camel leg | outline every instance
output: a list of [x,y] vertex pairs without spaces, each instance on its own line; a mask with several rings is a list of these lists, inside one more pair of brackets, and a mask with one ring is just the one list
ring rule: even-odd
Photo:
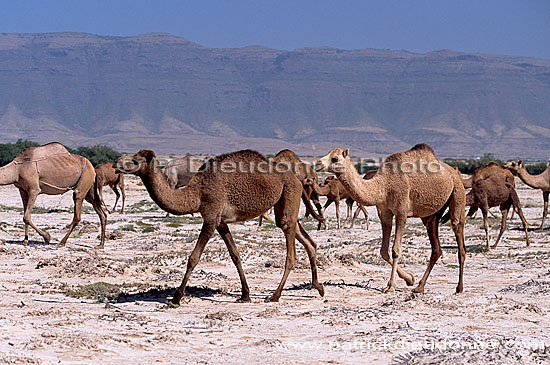
[[338,198],[334,200],[336,209],[337,224],[337,228],[340,229],[341,229],[340,218],[340,207],[339,202],[340,204],[340,199]]
[[120,192],[119,192],[116,184],[114,184],[110,186],[113,191],[114,192],[116,197],[114,205],[111,211],[112,212],[114,212],[116,209],[117,204],[120,197]]
[[504,204],[500,206],[502,218],[501,219],[501,224],[500,231],[495,243],[490,247],[492,248],[496,248],[506,228],[506,223],[509,209],[510,205],[508,204],[504,205]]
[[[67,240],[77,224],[81,221],[81,216],[82,206],[84,198],[78,188],[73,191],[74,210],[73,219],[69,228],[67,232],[59,244],[61,245],[65,245]],[[85,193],[88,194],[88,191]]]
[[124,214],[125,202],[126,197],[125,190],[124,179],[123,174],[121,174],[118,181],[118,185],[120,189],[122,197],[122,207],[120,213],[120,214]]
[[498,218],[489,208],[488,212],[493,218],[498,219]]
[[431,253],[430,260],[425,272],[418,285],[413,291],[419,293],[424,291],[425,285],[430,274],[434,266],[438,260],[442,253],[441,247],[438,235],[438,217],[435,215],[421,219],[426,227],[431,246]]
[[[380,253],[383,259],[391,265],[393,266],[393,261],[390,255],[389,245],[391,236],[393,215],[390,211],[382,212],[378,209],[378,214],[381,222],[382,230],[382,243]],[[401,267],[397,266],[397,272],[400,278],[406,281],[407,286],[412,286],[414,283],[414,276],[409,272],[404,271]]]
[[[266,301],[277,302],[281,295],[285,283],[293,266],[294,266],[296,253],[295,244],[297,213],[298,209],[296,209],[296,214],[292,214],[288,206],[282,206],[285,203],[279,202],[274,206],[275,210],[275,218],[277,226],[283,230],[286,242],[286,261],[283,276],[279,285],[271,297],[266,298]],[[295,219],[291,220],[294,215],[296,215]]]
[[459,266],[459,280],[455,292],[460,294],[463,290],[463,280],[464,266],[466,255],[466,251],[464,239],[465,214],[464,203],[464,192],[459,191],[455,188],[449,204],[449,212],[451,219],[451,224],[458,247],[458,253],[457,251]]
[[[51,237],[49,233],[41,230],[36,226],[34,224],[31,219],[31,213],[40,190],[23,191],[25,190],[20,189],[20,193],[24,204],[24,213],[23,220],[25,224],[25,238],[24,243],[27,244],[28,242],[28,226],[32,227],[39,235],[43,237],[46,243],[50,243]],[[26,197],[26,203],[24,202]]]
[[[327,198],[327,200],[325,204],[322,208],[321,210],[321,214],[323,217],[326,209],[326,208],[330,206],[334,200]],[[317,230],[320,230],[321,228],[321,221],[320,223],[319,221]],[[328,224],[329,223],[325,222],[325,229],[328,229]]]
[[368,212],[364,206],[363,205],[359,205],[359,207],[363,213],[366,221],[366,229],[369,230],[369,216]]
[[89,202],[93,207],[97,215],[99,216],[100,220],[101,231],[100,236],[100,244],[94,247],[97,249],[103,249],[105,240],[106,222],[107,216],[103,209],[102,205],[97,198],[96,200],[95,197],[94,188],[91,188],[85,198],[85,200]]
[[539,228],[540,229],[544,229],[544,224],[548,211],[548,204],[550,192],[543,192],[543,199],[544,203],[543,208],[543,213],[541,225]]
[[300,224],[298,224],[298,228],[296,231],[296,237],[302,244],[307,252],[310,263],[311,270],[312,276],[312,284],[319,292],[320,296],[324,296],[324,289],[321,283],[318,282],[317,270],[316,257],[316,250],[317,246],[316,243],[308,234]]
[[528,225],[522,211],[521,206],[519,199],[515,190],[512,190],[511,192],[512,206],[514,207],[518,214],[522,222],[522,224],[524,228],[526,239],[526,245],[529,246],[530,244],[528,234]]
[[229,228],[226,223],[221,223],[216,229],[224,241],[229,251],[232,260],[237,269],[240,279],[242,288],[241,297],[238,301],[241,302],[250,302],[249,289],[242,266],[241,260],[238,249],[234,241],[230,232]]
[[486,235],[486,246],[488,250],[489,248],[489,235],[488,230],[489,232],[488,215],[488,208],[486,207],[482,207],[481,210],[483,216],[483,220],[484,228]]
[[198,263],[201,256],[207,243],[216,229],[214,223],[204,221],[203,225],[196,244],[193,250],[188,259],[187,268],[184,277],[180,286],[176,291],[171,301],[175,305],[179,305],[181,300],[185,293],[185,288],[193,270]]
[[392,248],[392,269],[389,282],[387,287],[382,291],[386,293],[395,291],[396,283],[396,277],[398,266],[398,262],[401,254],[401,250],[402,238],[406,222],[406,215],[399,214],[395,216],[395,220],[396,228],[394,238],[394,242]]
[[109,209],[104,201],[103,196],[103,187],[99,185],[97,187],[97,191],[99,199],[102,205],[108,213],[112,213],[110,209]]

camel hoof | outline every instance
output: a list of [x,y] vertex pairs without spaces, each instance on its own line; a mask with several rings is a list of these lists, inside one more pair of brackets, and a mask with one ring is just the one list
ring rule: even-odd
[[[493,249],[495,249],[497,246],[497,244],[493,244],[495,245],[489,246]],[[489,249],[489,247],[487,248]]]
[[279,298],[274,296],[269,296],[267,297],[266,297],[264,301],[267,303],[272,302],[278,302],[279,300]]
[[455,293],[458,294],[462,293],[463,291],[463,287],[461,286],[457,286]]
[[51,235],[49,233],[45,232],[45,234],[44,239],[46,243],[50,243],[51,239]]
[[408,274],[410,277],[410,279],[409,280],[405,279],[405,281],[408,287],[409,286],[413,286],[415,281],[414,278],[413,274],[409,272]]
[[386,294],[387,293],[391,293],[395,292],[395,287],[389,286],[385,288],[382,291],[382,293]]
[[323,285],[321,284],[318,285],[320,286],[316,286],[317,289],[321,297],[324,297],[325,292],[324,289]]
[[250,303],[251,301],[250,297],[242,297],[238,299],[237,298],[236,303]]
[[180,304],[179,303],[175,303],[170,300],[167,300],[165,303],[167,307],[172,308],[176,308],[180,307]]
[[424,288],[423,286],[421,287],[422,286],[418,286],[411,291],[414,293],[422,293],[424,292]]
[[103,244],[99,244],[101,245],[94,246],[94,249],[104,249],[104,245]]

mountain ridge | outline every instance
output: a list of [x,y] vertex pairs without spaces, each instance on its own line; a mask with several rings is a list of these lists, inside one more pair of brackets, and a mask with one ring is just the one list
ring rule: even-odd
[[[550,137],[550,60],[524,57],[467,53],[449,50],[416,53],[400,50],[344,50],[328,47],[308,47],[287,51],[254,45],[238,48],[207,48],[183,38],[164,33],[149,33],[136,36],[101,36],[85,33],[64,32],[37,34],[0,34],[0,118],[9,128],[0,131],[0,140],[11,141],[16,137],[36,139],[43,143],[58,137],[67,145],[106,143],[117,149],[142,146],[168,153],[218,153],[252,146],[266,153],[291,146],[301,154],[317,154],[319,146],[347,146],[361,154],[397,152],[420,142],[430,143],[439,155],[451,157],[474,157],[490,151],[502,158],[549,158],[547,148]],[[208,138],[209,144],[200,143],[201,138]]]

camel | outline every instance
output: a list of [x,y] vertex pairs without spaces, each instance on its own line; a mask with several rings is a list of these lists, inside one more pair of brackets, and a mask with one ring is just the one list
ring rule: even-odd
[[542,190],[544,204],[543,209],[542,221],[539,229],[544,229],[544,223],[547,215],[548,209],[548,203],[550,191],[550,163],[545,171],[537,175],[533,175],[529,174],[525,167],[520,160],[515,160],[517,161],[512,161],[505,164],[505,168],[509,170],[514,174],[518,176],[524,183],[532,188]]
[[[315,180],[308,178],[304,181],[304,185],[311,186],[315,193],[320,196],[326,196],[327,200],[322,209],[322,213],[334,202],[336,208],[337,228],[341,230],[340,215],[340,200],[345,198],[347,207],[346,214],[346,220],[351,217],[352,206],[354,201],[346,188],[339,180],[334,178],[334,176],[328,176],[325,180],[323,185],[318,185]],[[368,220],[368,213],[363,206],[359,205],[358,209],[362,209],[366,219]]]
[[487,165],[477,168],[472,175],[468,178],[462,179],[464,187],[467,189],[472,188],[473,184],[477,181],[488,177],[492,175],[497,175],[503,177],[508,184],[515,188],[515,180],[513,175],[510,171],[506,169],[501,167],[497,162],[491,161]]
[[101,241],[97,248],[103,248],[105,239],[106,215],[95,191],[95,171],[89,160],[81,156],[70,154],[66,148],[57,142],[53,142],[39,147],[32,147],[24,149],[8,164],[0,169],[0,185],[15,185],[19,190],[24,208],[23,220],[25,224],[25,233],[24,244],[28,243],[30,225],[48,244],[52,238],[49,233],[41,230],[32,223],[31,212],[38,195],[42,194],[53,195],[63,194],[73,189],[74,211],[73,219],[65,236],[60,240],[60,245],[64,245],[75,227],[81,219],[81,212],[83,200],[90,202],[101,220]]
[[191,179],[199,170],[206,160],[192,154],[188,154],[181,158],[171,160],[162,170],[171,188],[175,189],[187,185]]
[[500,231],[496,241],[491,248],[496,248],[498,243],[502,236],[506,228],[506,222],[509,209],[512,205],[517,212],[522,222],[525,233],[527,246],[529,246],[529,240],[526,220],[522,212],[521,205],[517,194],[513,186],[506,181],[502,176],[496,175],[492,175],[484,179],[478,180],[473,184],[471,191],[466,196],[466,205],[471,206],[467,216],[471,216],[476,212],[478,208],[482,211],[483,217],[484,227],[486,234],[486,241],[487,249],[489,249],[489,241],[487,213],[489,208],[499,206],[502,214]]
[[[465,209],[465,190],[459,174],[451,167],[438,159],[431,147],[425,144],[418,144],[409,150],[391,155],[386,158],[383,165],[371,180],[363,180],[351,162],[348,149],[339,148],[333,149],[316,163],[317,171],[326,170],[335,174],[351,194],[353,199],[365,206],[376,206],[382,227],[382,243],[380,252],[383,259],[393,266],[387,287],[382,291],[386,293],[395,291],[396,281],[396,273],[410,286],[415,283],[412,273],[404,271],[398,264],[401,253],[401,244],[407,217],[420,217],[426,227],[431,246],[430,261],[424,274],[414,292],[423,292],[428,277],[433,267],[442,253],[438,235],[438,223],[445,209],[449,206],[452,227],[458,246],[459,278],[456,293],[463,292],[463,273],[465,257],[464,235]],[[395,215],[396,228],[391,256],[389,248],[392,221]]]
[[[470,177],[466,179],[462,178],[463,184],[466,189],[471,189],[474,183],[482,179],[484,179],[492,175],[500,176],[505,179],[506,182],[512,186],[512,188],[515,188],[515,180],[513,175],[510,171],[506,169],[501,167],[497,162],[491,161],[487,165],[477,168],[474,172]],[[488,213],[492,215],[494,218],[498,218],[489,209]],[[512,214],[510,219],[513,219],[514,211],[512,208]],[[472,217],[467,215],[466,220]]]
[[[141,178],[151,197],[163,210],[178,215],[199,212],[204,221],[196,244],[188,260],[186,272],[180,286],[176,291],[171,302],[175,305],[179,305],[191,274],[198,262],[205,246],[216,229],[221,236],[229,251],[232,260],[238,271],[242,288],[242,292],[239,301],[250,302],[249,291],[239,253],[228,227],[228,223],[249,220],[258,216],[274,205],[276,225],[283,230],[286,240],[287,254],[283,278],[272,296],[266,299],[274,302],[279,300],[282,290],[295,261],[295,237],[303,244],[309,257],[312,275],[312,283],[322,297],[324,293],[323,286],[318,282],[316,263],[316,243],[299,224],[298,217],[302,187],[294,172],[278,172],[265,157],[256,151],[248,150],[240,151],[218,156],[207,162],[202,171],[196,174],[186,186],[179,189],[171,189],[164,176],[156,167],[155,153],[150,150],[142,150],[135,154],[123,156],[116,161],[117,171],[136,175]],[[312,210],[311,204],[305,208]]]
[[[319,217],[323,217],[323,210],[319,200],[319,196],[313,191],[312,187],[304,183],[307,178],[312,179],[316,182],[318,177],[314,169],[308,164],[299,159],[294,152],[288,149],[282,149],[270,160],[278,164],[282,170],[286,169],[294,172],[302,185],[308,200],[311,200],[317,209]],[[307,210],[301,223],[304,224],[309,214]]]
[[[120,214],[124,214],[125,199],[125,195],[124,176],[122,173],[116,173],[112,162],[105,162],[100,164],[95,167],[97,187],[98,193],[98,197],[107,211],[107,212],[112,213],[115,209],[121,194],[122,194],[122,206]],[[104,202],[102,191],[103,186],[109,185],[110,187],[116,195],[115,203],[111,211]],[[120,193],[118,189],[118,188],[120,188]]]

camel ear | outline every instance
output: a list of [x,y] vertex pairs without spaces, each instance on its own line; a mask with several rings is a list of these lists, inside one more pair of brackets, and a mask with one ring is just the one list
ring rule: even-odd
[[522,166],[522,162],[520,159],[518,162],[518,168],[521,164]]
[[143,152],[143,156],[148,164],[156,157],[155,153],[151,150],[144,150]]
[[345,158],[349,156],[349,149],[344,149],[343,153],[343,157]]

